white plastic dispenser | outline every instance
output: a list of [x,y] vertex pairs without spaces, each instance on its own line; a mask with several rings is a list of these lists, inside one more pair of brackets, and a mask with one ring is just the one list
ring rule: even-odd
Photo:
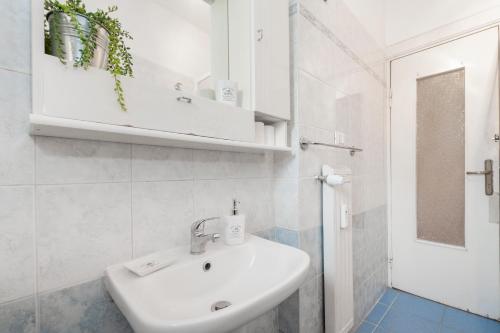
[[225,241],[226,245],[239,245],[244,243],[245,239],[245,215],[240,215],[238,206],[240,202],[235,199],[234,198],[233,203],[232,216],[225,216],[225,233],[224,231]]

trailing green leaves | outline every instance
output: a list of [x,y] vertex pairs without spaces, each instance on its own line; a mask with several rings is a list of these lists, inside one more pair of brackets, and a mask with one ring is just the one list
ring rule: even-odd
[[[94,12],[88,12],[82,0],[67,0],[64,4],[56,0],[44,0],[44,6],[46,11],[51,12],[60,12],[66,14],[70,19],[70,21],[83,45],[78,58],[74,63],[74,67],[80,67],[87,69],[91,64],[94,57],[94,53],[97,47],[98,33],[101,28],[105,29],[109,35],[107,70],[113,76],[115,83],[114,89],[117,95],[117,101],[123,111],[127,110],[124,94],[121,81],[122,76],[133,77],[133,59],[130,53],[130,48],[126,46],[126,41],[133,38],[127,31],[123,29],[119,20],[110,16],[110,14],[118,10],[118,6],[112,6],[105,10],[99,9]],[[45,30],[45,38],[46,48],[55,47],[55,55],[65,64],[65,53],[62,47],[62,37],[59,29],[53,29],[55,45],[51,45],[50,33],[46,21]],[[89,31],[85,31],[78,19],[78,15],[83,16],[89,20],[90,26]],[[61,24],[57,15],[51,24],[57,25]]]

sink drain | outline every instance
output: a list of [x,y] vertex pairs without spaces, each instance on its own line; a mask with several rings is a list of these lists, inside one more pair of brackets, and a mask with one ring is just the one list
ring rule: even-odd
[[231,304],[230,302],[226,301],[219,301],[215,303],[214,303],[211,308],[211,311],[214,312],[221,310],[230,306]]

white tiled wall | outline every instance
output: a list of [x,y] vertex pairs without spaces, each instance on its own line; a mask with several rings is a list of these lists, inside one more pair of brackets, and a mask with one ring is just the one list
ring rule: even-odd
[[33,241],[34,237],[33,222],[33,188],[28,186],[13,186],[11,187],[0,187],[0,245],[1,263],[0,269],[2,273],[0,281],[0,303],[31,295],[34,290],[34,267],[33,263],[34,255],[34,250]]
[[38,291],[42,292],[72,285],[88,280],[99,278],[103,272],[103,268],[115,263],[131,258],[131,247],[130,184],[124,183],[105,183],[99,184],[57,185],[38,186],[36,193],[36,221],[37,237],[36,241],[38,276]]
[[[2,69],[1,67],[9,65],[7,60],[5,63],[0,63],[0,115],[2,121],[0,123],[0,153],[2,163],[0,163],[0,185],[18,185],[33,184],[34,168],[34,148],[33,139],[26,134],[28,130],[28,124],[27,120],[31,109],[30,91],[31,77],[23,73]],[[1,52],[3,56],[6,52]]]
[[[321,221],[321,184],[313,178],[320,173],[322,164],[328,164],[335,168],[350,167],[353,173],[353,214],[362,214],[365,224],[357,223],[356,237],[376,244],[387,238],[386,229],[387,219],[378,213],[386,208],[385,150],[385,103],[386,89],[383,51],[342,0],[300,0],[292,18],[292,33],[294,49],[293,68],[294,113],[292,131],[292,136],[298,137],[303,136],[316,141],[334,143],[334,130],[345,133],[345,142],[362,148],[363,152],[351,157],[348,152],[321,147],[310,147],[304,151],[295,146],[295,158],[287,159],[278,156],[275,161],[275,217],[277,225],[300,232],[299,246],[310,254],[315,261],[321,262],[321,247],[316,244],[322,240],[311,236],[320,234]],[[383,262],[386,258],[386,247],[367,248],[356,241],[355,255],[357,259],[361,257],[359,251],[364,253],[363,260],[357,260],[355,264],[356,283],[355,304],[357,321],[376,298],[386,280],[387,268]],[[311,272],[306,283],[299,291],[298,303],[300,319],[297,332],[323,332],[322,289],[318,281],[322,281],[322,268]],[[283,311],[287,313],[294,313],[289,309],[291,302],[287,302]],[[292,212],[299,218],[291,218]],[[290,202],[298,204],[293,208]]]
[[2,20],[0,20],[0,29],[2,36],[0,43],[0,68],[26,73],[30,73],[30,54],[29,52],[31,44],[30,35],[30,11],[31,1],[21,0],[19,1],[1,1],[2,11]]
[[273,190],[273,155],[217,152],[40,137],[34,138],[29,135],[28,117],[31,110],[30,42],[30,0],[0,1],[2,16],[0,23],[0,199],[0,305],[40,293],[44,294],[99,278],[108,265],[161,249],[188,244],[190,225],[196,218],[231,214],[232,198],[240,199],[242,213],[246,213],[248,231],[253,232],[274,228]]
[[[250,154],[204,151],[50,138],[33,138],[28,135],[28,116],[31,111],[30,83],[29,0],[0,2],[3,18],[0,25],[0,207],[0,316],[9,316],[14,306],[3,312],[1,305],[19,299],[26,303],[27,328],[35,330],[33,296],[39,293],[37,318],[47,313],[42,307],[52,305],[50,292],[94,280],[100,276],[107,265],[160,249],[189,243],[189,224],[196,218],[229,214],[232,198],[240,199],[242,213],[246,213],[248,232],[256,232],[278,226],[292,231],[293,241],[311,254],[315,264],[306,283],[294,299],[301,300],[296,311],[301,310],[299,323],[292,328],[306,332],[320,332],[322,327],[321,214],[321,188],[315,177],[323,164],[352,167],[355,177],[353,187],[354,214],[365,214],[363,221],[370,224],[370,212],[382,210],[385,203],[384,70],[380,50],[341,0],[301,0],[292,8],[293,76],[293,117],[290,136],[295,155]],[[332,142],[334,129],[346,133],[346,141],[364,148],[364,152],[353,158],[346,152],[316,147],[302,152],[298,147],[299,136]],[[357,274],[365,286],[372,285],[369,273]],[[358,238],[366,240],[372,227],[358,231]],[[383,231],[384,216],[376,218]],[[367,289],[363,289],[363,299],[370,299]],[[359,263],[370,263],[365,255]],[[70,295],[74,290],[57,295]]]
[[[272,201],[272,155],[246,154],[199,151],[159,147],[134,146],[123,144],[50,138],[35,138],[36,152],[30,155],[32,166],[34,161],[36,177],[26,178],[25,182],[32,184],[0,186],[3,206],[1,247],[5,246],[7,251],[0,252],[1,262],[6,265],[21,261],[27,268],[9,271],[12,277],[0,279],[0,297],[5,300],[18,298],[31,293],[34,278],[33,265],[37,270],[37,284],[39,292],[55,290],[99,278],[108,265],[161,249],[188,244],[190,224],[197,218],[230,214],[233,197],[241,201],[241,211],[247,215],[248,231],[255,232],[271,228],[275,225]],[[27,131],[8,133],[11,140],[21,137],[29,137]],[[19,288],[12,288],[11,281],[20,284]],[[21,167],[11,172],[25,173]],[[27,118],[18,121],[26,122]]]
[[[130,180],[131,167],[130,162],[130,146],[116,143],[109,143],[52,138],[38,137],[36,140],[36,184],[82,184],[93,183],[126,182]],[[26,135],[25,131],[22,135]]]

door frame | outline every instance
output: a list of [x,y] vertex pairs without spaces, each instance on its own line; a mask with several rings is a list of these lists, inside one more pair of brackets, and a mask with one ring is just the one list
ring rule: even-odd
[[[392,109],[392,62],[427,50],[465,38],[492,28],[497,28],[498,32],[498,64],[498,74],[500,80],[500,17],[496,22],[455,33],[437,41],[431,41],[410,50],[388,58],[385,63],[385,70],[388,83],[386,101],[386,153],[386,163],[387,167],[386,171],[387,187],[387,209],[386,213],[388,225],[388,263],[388,286],[392,288],[392,271],[393,249],[392,231],[393,227],[392,210],[392,153],[391,149],[392,141],[391,115]],[[499,99],[500,97],[500,83],[499,85]],[[500,106],[499,108],[499,121],[500,119]],[[500,144],[499,146],[499,155],[500,153]],[[499,167],[499,175],[500,173],[500,165]]]

